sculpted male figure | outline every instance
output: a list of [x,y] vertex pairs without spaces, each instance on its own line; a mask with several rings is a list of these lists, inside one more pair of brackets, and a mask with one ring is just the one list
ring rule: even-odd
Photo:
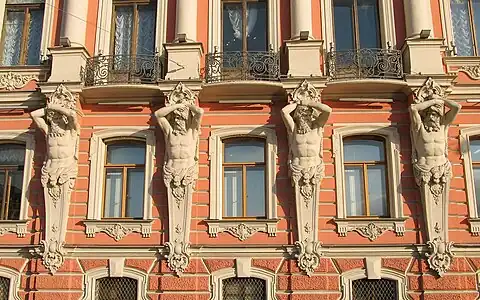
[[298,182],[302,177],[301,192],[305,198],[313,198],[313,189],[312,184],[318,183],[322,176],[324,170],[322,148],[323,128],[332,110],[330,107],[318,101],[306,100],[302,100],[298,103],[292,103],[285,106],[282,110],[282,117],[286,126],[289,139],[290,149],[290,169],[294,182]]
[[[422,183],[430,185],[430,190],[436,201],[443,191],[444,183],[449,179],[451,166],[447,156],[448,125],[451,124],[460,110],[461,106],[453,101],[440,97],[439,95],[433,94],[424,102],[413,104],[410,106],[410,110],[412,126],[411,130],[415,151],[413,164],[415,176],[418,186]],[[451,110],[444,114],[444,104]]]
[[161,108],[156,111],[155,115],[160,126],[164,133],[166,145],[166,154],[164,168],[164,180],[167,187],[171,187],[173,194],[179,206],[179,201],[183,200],[186,186],[194,181],[197,176],[197,168],[196,153],[200,127],[203,110],[193,104],[179,103]]
[[[53,202],[55,207],[63,192],[65,197],[69,191],[73,188],[74,182],[77,175],[77,158],[76,154],[79,129],[77,118],[77,114],[75,110],[66,108],[59,104],[48,104],[46,108],[42,108],[30,113],[35,123],[46,136],[47,150],[47,156],[42,169],[41,181],[44,188],[48,190],[48,194]],[[69,184],[65,188],[61,189],[65,184]]]

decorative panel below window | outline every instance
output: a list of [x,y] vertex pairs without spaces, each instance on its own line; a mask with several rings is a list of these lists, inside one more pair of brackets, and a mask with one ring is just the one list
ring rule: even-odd
[[137,300],[138,283],[135,279],[124,277],[109,277],[96,280],[95,300]]
[[10,279],[5,277],[0,277],[0,300],[9,300],[9,295]]
[[222,280],[223,287],[222,300],[261,300],[266,299],[266,283],[264,280],[256,278],[230,278]]
[[385,279],[375,280],[363,279],[352,281],[352,296],[351,300],[398,300],[397,282],[393,280]]

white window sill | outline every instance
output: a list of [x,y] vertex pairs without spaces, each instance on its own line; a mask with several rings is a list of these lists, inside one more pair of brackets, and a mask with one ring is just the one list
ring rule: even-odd
[[86,234],[88,238],[95,237],[95,233],[103,232],[112,237],[115,241],[119,241],[125,237],[129,234],[133,232],[141,233],[142,237],[145,238],[150,237],[152,230],[152,226],[153,220],[119,219],[109,219],[107,220],[84,220],[83,222],[86,227]]
[[25,236],[27,232],[27,226],[29,222],[29,220],[1,220],[0,223],[0,236],[4,236],[7,232],[16,233],[18,238],[20,238],[25,237]]
[[395,232],[397,236],[403,236],[405,231],[405,222],[408,218],[357,218],[359,219],[351,218],[346,219],[334,219],[335,224],[336,222],[338,235],[342,237],[346,237],[348,232],[354,231],[358,233],[362,236],[369,239],[370,241],[374,241],[386,231],[391,231]]
[[247,239],[257,232],[262,232],[267,233],[269,237],[276,236],[278,219],[253,219],[249,220],[233,219],[225,219],[223,220],[205,220],[208,225],[208,230],[210,237],[217,237],[219,232],[227,232],[236,237],[241,241],[243,241]]

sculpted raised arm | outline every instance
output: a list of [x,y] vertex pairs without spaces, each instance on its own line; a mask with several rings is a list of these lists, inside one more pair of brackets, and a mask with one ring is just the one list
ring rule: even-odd
[[327,121],[332,111],[331,107],[328,106],[320,102],[306,100],[301,102],[302,105],[309,106],[315,109],[320,112],[320,115],[315,119],[314,124],[318,127],[323,127]]
[[166,116],[175,110],[185,105],[182,104],[175,104],[173,105],[164,107],[159,109],[155,112],[155,116],[160,126],[164,132],[166,134],[170,133],[172,129],[170,124],[166,118]]
[[36,125],[41,129],[44,134],[47,134],[48,132],[48,126],[45,120],[44,121],[45,112],[45,108],[40,108],[30,113],[31,116]]
[[67,116],[67,117],[73,126],[73,129],[78,132],[80,128],[79,124],[78,123],[77,112],[71,109],[68,109],[60,105],[56,104],[52,104],[46,107],[49,110],[55,111],[63,115]]
[[422,120],[420,115],[419,112],[424,110],[434,105],[442,105],[444,101],[437,99],[433,99],[421,103],[415,104],[411,104],[409,108],[412,123],[415,129],[418,130],[421,128],[422,124]]
[[453,101],[446,99],[443,100],[446,106],[449,107],[450,110],[445,114],[444,120],[444,124],[447,125],[451,124],[452,123],[459,112],[461,108],[461,105]]
[[192,127],[198,130],[199,129],[201,125],[201,121],[204,113],[204,110],[201,108],[193,104],[188,104],[187,106],[193,114],[192,125]]
[[297,107],[297,103],[291,103],[282,108],[281,114],[282,116],[282,118],[289,134],[293,133],[295,126],[294,120],[293,119],[291,115],[291,111],[292,113]]

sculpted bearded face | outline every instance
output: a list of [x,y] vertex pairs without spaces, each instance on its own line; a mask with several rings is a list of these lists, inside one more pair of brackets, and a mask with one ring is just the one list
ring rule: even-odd
[[302,105],[298,105],[294,112],[293,119],[295,121],[297,128],[297,133],[302,134],[304,134],[310,131],[311,131],[312,127],[313,113],[313,109],[307,106]]
[[67,116],[66,116],[55,111],[48,110],[46,117],[47,121],[50,125],[50,129],[52,134],[59,135],[63,135],[67,129],[68,124],[69,122]]
[[423,120],[423,125],[427,132],[432,132],[432,131],[436,132],[440,130],[442,114],[441,116],[440,112],[436,109],[428,108],[424,115]]
[[186,133],[187,131],[187,125],[188,115],[189,111],[188,108],[180,108],[172,112],[171,123],[171,125],[173,129],[173,133],[176,135],[182,135]]

